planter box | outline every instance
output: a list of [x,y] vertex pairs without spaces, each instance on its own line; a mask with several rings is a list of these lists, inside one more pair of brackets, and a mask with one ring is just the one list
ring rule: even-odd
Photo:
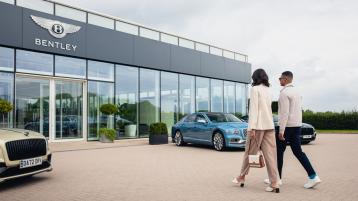
[[136,125],[127,125],[126,124],[124,133],[125,137],[136,137],[136,133],[137,127]]
[[168,144],[168,136],[166,135],[149,135],[149,144],[151,145],[164,144]]
[[103,143],[113,143],[113,141],[105,136],[106,135],[100,135],[99,141]]

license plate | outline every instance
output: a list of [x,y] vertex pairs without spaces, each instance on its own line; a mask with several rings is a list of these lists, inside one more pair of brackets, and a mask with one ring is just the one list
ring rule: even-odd
[[312,135],[303,135],[303,139],[313,138],[312,137]]
[[20,162],[20,169],[25,168],[31,167],[39,165],[43,164],[42,163],[42,158],[40,157],[36,157],[38,158],[34,158],[22,160]]

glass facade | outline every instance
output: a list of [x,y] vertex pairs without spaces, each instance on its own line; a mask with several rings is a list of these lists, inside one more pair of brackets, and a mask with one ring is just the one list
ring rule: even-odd
[[114,84],[105,82],[89,81],[88,84],[88,140],[97,140],[98,138],[99,129],[108,127],[113,128],[114,127],[113,122],[113,118],[109,116],[105,115],[100,112],[100,108],[103,104],[114,103]]
[[159,112],[160,104],[160,73],[159,71],[144,69],[140,69],[140,90],[139,113],[139,133],[140,137],[144,137],[148,136],[149,132],[149,128],[150,124],[155,123],[160,121],[160,110]]
[[184,75],[180,75],[179,78],[179,98],[180,106],[179,119],[180,119],[188,114],[195,112],[195,78],[194,76]]
[[236,83],[236,116],[243,116],[247,115],[247,102],[248,98],[247,93],[247,85],[245,84],[240,83]]
[[49,129],[50,121],[49,117],[50,104],[49,100],[50,92],[50,84],[49,80],[35,78],[23,77],[18,76],[16,79],[15,117],[15,124],[16,128],[20,128],[24,129],[31,130],[42,133],[44,136],[49,137]]
[[234,114],[235,112],[235,82],[232,82],[224,81],[224,112],[226,113],[230,113]]
[[128,138],[133,138],[137,137],[137,130],[138,114],[137,116],[138,108],[138,79],[139,81],[138,74],[139,76],[138,68],[119,65],[116,65],[116,93],[115,95],[116,99],[116,103],[119,107],[119,113],[116,117],[116,122],[117,138],[123,137]]
[[56,91],[55,100],[56,116],[55,121],[56,139],[61,139],[82,138],[82,122],[83,94],[82,83],[74,81],[55,81],[55,93]]
[[14,71],[14,50],[9,48],[0,47],[0,71]]
[[206,78],[196,77],[196,111],[202,112],[206,112],[210,111],[210,79]]
[[21,50],[17,50],[16,53],[16,68],[17,72],[28,73],[38,74],[49,75],[53,75],[53,55]]
[[94,80],[107,81],[114,81],[114,65],[109,63],[100,62],[94,61],[88,61],[88,79]]
[[70,77],[77,78],[85,79],[86,77],[86,60],[81,59],[77,59],[68,57],[60,56],[55,56],[55,75],[58,76]]
[[[206,111],[234,113],[238,116],[246,115],[247,99],[247,84],[233,82],[142,68],[68,57],[0,47],[0,99],[5,99],[14,104],[14,111],[1,116],[1,127],[14,127],[37,131],[54,140],[69,139],[77,139],[98,140],[97,136],[100,128],[105,127],[115,128],[117,135],[117,139],[147,137],[149,133],[149,127],[151,123],[164,122],[167,126],[170,135],[171,127],[185,115],[198,111]],[[100,112],[101,105],[111,103],[118,106],[119,112],[114,116],[106,116]],[[18,74],[14,74],[15,65]]]
[[178,74],[174,73],[161,72],[161,122],[165,123],[167,126],[169,136],[171,136],[171,128],[178,120]]
[[223,112],[223,81],[221,80],[211,79],[211,112]]
[[[14,77],[13,73],[10,73],[0,72],[0,100],[5,100],[13,104],[13,99],[14,95],[13,94],[13,85]],[[12,126],[13,124],[13,114],[14,113],[10,112],[6,114],[1,114],[1,124],[0,128],[7,127],[14,127]]]

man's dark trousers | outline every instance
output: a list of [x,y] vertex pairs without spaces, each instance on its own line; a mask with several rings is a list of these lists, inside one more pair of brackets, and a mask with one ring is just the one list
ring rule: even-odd
[[282,177],[282,171],[283,163],[284,151],[285,153],[287,142],[290,145],[294,155],[299,161],[306,171],[309,177],[316,174],[309,160],[304,152],[302,151],[301,146],[301,140],[300,136],[301,132],[301,127],[287,127],[286,126],[284,136],[285,134],[285,141],[280,140],[278,136],[278,130],[276,130],[276,135],[277,153],[277,157],[278,169],[280,177],[281,179]]

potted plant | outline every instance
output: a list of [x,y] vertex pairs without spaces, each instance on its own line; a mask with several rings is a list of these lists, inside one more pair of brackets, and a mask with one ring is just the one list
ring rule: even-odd
[[5,100],[1,99],[0,100],[0,112],[2,115],[2,117],[3,121],[2,120],[3,127],[8,127],[6,126],[5,125],[5,114],[7,114],[13,110],[13,107],[11,103]]
[[149,134],[149,144],[153,145],[162,144],[168,144],[168,132],[167,127],[165,123],[154,123],[150,125]]
[[99,138],[100,142],[107,143],[111,143],[115,140],[116,136],[116,133],[114,129],[106,128],[100,128],[99,133]]
[[106,128],[100,128],[99,133],[99,138],[100,142],[113,142],[116,137],[116,132],[110,125],[110,120],[113,115],[118,112],[118,107],[117,109],[116,105],[112,104],[108,103],[110,104],[103,104],[100,108],[101,113],[107,115],[107,124]]

